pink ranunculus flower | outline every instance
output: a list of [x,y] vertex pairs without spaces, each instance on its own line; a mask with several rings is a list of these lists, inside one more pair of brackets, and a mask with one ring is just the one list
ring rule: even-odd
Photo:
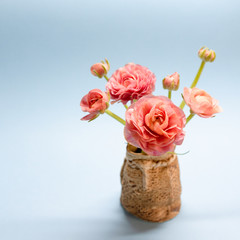
[[184,112],[180,108],[173,104],[171,100],[166,97],[162,96],[154,96],[151,95],[140,98],[136,103],[134,103],[130,106],[126,112],[126,123],[124,131],[125,139],[131,144],[142,149],[147,154],[156,156],[161,155],[169,151],[174,151],[175,145],[179,145],[182,144],[185,135],[183,129],[186,122],[186,118]]
[[90,91],[89,92],[89,93],[84,96],[81,101],[80,104],[82,111],[91,113],[80,119],[83,120],[92,120],[97,117],[100,113],[104,113],[107,108],[108,108],[109,104],[110,97],[109,96],[107,93],[103,92],[99,89],[94,89]]
[[171,75],[166,76],[163,80],[162,82],[163,84],[163,88],[172,91],[172,90],[177,91],[179,87],[180,77],[178,73],[176,72]]
[[194,113],[204,118],[209,118],[215,116],[213,115],[222,111],[222,108],[218,105],[218,101],[210,96],[208,93],[203,90],[196,88],[189,88],[185,87],[184,89],[183,96],[185,102],[190,108],[192,113]]
[[155,88],[156,77],[149,69],[143,66],[134,63],[130,63],[115,71],[107,83],[106,87],[110,93],[111,97],[114,101],[113,102],[121,101],[124,105],[129,101],[133,102],[134,99],[138,99],[153,92]]

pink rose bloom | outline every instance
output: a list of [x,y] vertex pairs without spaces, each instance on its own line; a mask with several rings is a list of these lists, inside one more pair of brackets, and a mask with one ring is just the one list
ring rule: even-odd
[[163,80],[162,82],[163,84],[163,88],[166,89],[170,90],[170,91],[174,90],[174,91],[178,90],[179,86],[180,79],[179,79],[180,77],[178,73],[176,72],[171,75],[166,76]]
[[94,89],[90,91],[89,92],[89,93],[84,96],[81,101],[80,104],[82,111],[91,113],[80,119],[83,120],[92,120],[97,117],[100,113],[104,113],[107,108],[108,108],[109,104],[109,97],[107,93],[103,92],[99,89]]
[[182,144],[185,135],[183,131],[183,128],[185,125],[186,120],[184,112],[178,107],[172,103],[173,102],[166,97],[162,96],[154,96],[150,95],[141,98],[141,99],[131,105],[126,112],[126,123],[124,131],[125,139],[131,144],[142,149],[147,154],[156,156],[161,155],[169,151],[174,151],[175,145],[179,145]]
[[134,99],[138,99],[145,95],[151,94],[154,91],[155,87],[156,78],[154,74],[147,68],[137,64],[130,63],[115,71],[107,83],[106,87],[110,93],[111,97],[115,102],[120,101],[125,104],[129,101],[133,101]]
[[210,96],[208,93],[203,90],[196,88],[189,88],[185,87],[184,89],[183,96],[184,100],[189,107],[190,107],[191,111],[192,112],[204,118],[209,118],[215,116],[213,115],[222,111],[222,109],[219,105],[218,107],[218,101]]

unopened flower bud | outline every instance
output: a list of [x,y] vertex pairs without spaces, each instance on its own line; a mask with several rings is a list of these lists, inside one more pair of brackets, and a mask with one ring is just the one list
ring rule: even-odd
[[202,47],[198,52],[198,56],[204,61],[206,62],[210,61],[208,62],[213,62],[215,60],[216,56],[215,50],[214,52],[213,50],[206,47]]
[[104,63],[104,61],[102,61],[99,63],[97,63],[91,66],[91,72],[93,75],[98,77],[101,78],[108,73],[109,69],[110,69],[110,65],[107,59],[106,58]]
[[174,91],[178,90],[179,86],[180,78],[179,74],[176,72],[171,75],[166,76],[163,80],[162,82],[163,84],[163,88],[166,89],[170,90],[170,91],[174,90]]

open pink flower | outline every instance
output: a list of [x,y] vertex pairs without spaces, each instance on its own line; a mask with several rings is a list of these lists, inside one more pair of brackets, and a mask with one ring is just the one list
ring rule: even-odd
[[185,87],[184,89],[183,96],[184,100],[189,107],[190,107],[191,111],[192,112],[204,118],[209,118],[215,116],[213,115],[222,111],[222,108],[218,105],[218,101],[210,96],[208,93],[203,90],[196,88],[189,88]]
[[106,87],[110,93],[111,97],[115,102],[120,101],[125,104],[129,101],[133,101],[134,99],[138,99],[145,95],[151,94],[154,91],[155,87],[156,78],[154,74],[147,68],[137,64],[130,63],[114,72],[107,84]]
[[83,120],[92,120],[97,117],[100,113],[104,113],[104,111],[108,108],[109,104],[109,97],[107,93],[103,92],[99,89],[94,89],[90,91],[89,92],[89,93],[84,96],[81,101],[80,104],[82,111],[91,113],[80,119]]
[[150,95],[141,98],[141,99],[131,105],[126,112],[126,123],[124,131],[125,139],[131,144],[142,149],[145,152],[150,155],[154,155],[156,156],[161,155],[169,151],[174,151],[175,145],[179,145],[183,143],[184,135],[183,128],[185,125],[186,120],[184,112],[178,107],[172,103],[173,102],[166,97],[162,96],[154,96]]

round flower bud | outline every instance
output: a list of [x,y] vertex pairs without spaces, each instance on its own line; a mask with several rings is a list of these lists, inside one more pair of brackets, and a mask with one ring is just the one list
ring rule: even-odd
[[104,61],[102,61],[99,63],[97,63],[91,66],[91,72],[93,75],[98,77],[101,78],[108,73],[109,69],[110,69],[110,65],[107,59],[106,58],[104,63]]
[[206,62],[210,61],[208,62],[213,62],[215,60],[216,56],[215,50],[214,52],[213,50],[206,47],[202,47],[198,52],[198,56],[204,61]]
[[165,89],[167,89],[171,91],[173,90],[174,91],[178,90],[179,86],[180,78],[179,74],[176,72],[171,75],[166,76],[163,80],[162,82],[164,90]]

